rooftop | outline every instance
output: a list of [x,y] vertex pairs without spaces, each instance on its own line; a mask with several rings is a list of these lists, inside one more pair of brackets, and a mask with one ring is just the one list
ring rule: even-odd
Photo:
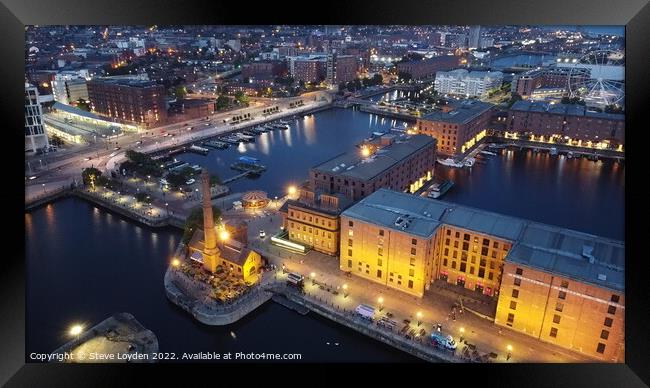
[[67,113],[76,115],[96,120],[106,121],[93,113],[68,105],[59,102],[55,102],[52,106],[53,109],[62,111]]
[[358,149],[341,154],[321,164],[314,167],[313,170],[347,177],[365,180],[370,180],[376,176],[409,157],[415,152],[429,146],[435,146],[436,139],[426,135],[414,135],[399,138],[393,143],[377,150],[374,154],[368,157],[363,157]]
[[510,109],[511,110],[533,112],[544,112],[552,114],[576,116],[581,116],[599,118],[613,120],[624,120],[626,115],[622,114],[603,113],[587,110],[585,106],[574,104],[551,104],[547,102],[539,101],[526,101],[522,100],[514,103]]
[[140,88],[157,86],[158,85],[155,81],[145,80],[130,78],[95,78],[88,82],[93,83],[97,82],[100,83],[111,84],[115,84],[123,86],[134,87],[142,87]]
[[419,237],[431,238],[440,225],[450,225],[504,239],[513,242],[513,246],[506,257],[505,261],[518,263],[551,273],[556,274],[617,291],[624,291],[624,273],[625,259],[623,242],[550,225],[544,224],[474,208],[385,189],[380,189],[344,211],[341,215]]
[[423,116],[422,119],[430,121],[436,121],[447,122],[457,124],[464,124],[469,122],[473,119],[484,113],[493,107],[495,105],[477,100],[462,100],[458,101],[452,101],[448,103],[453,109],[447,112],[439,111],[434,111]]

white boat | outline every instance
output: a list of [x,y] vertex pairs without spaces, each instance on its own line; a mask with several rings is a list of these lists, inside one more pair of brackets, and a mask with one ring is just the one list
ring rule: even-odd
[[485,155],[496,156],[497,154],[497,153],[485,150],[481,150],[483,151],[480,151],[480,153]]
[[443,160],[441,159],[437,159],[437,162],[442,165],[450,167],[463,167],[463,164],[461,163],[456,162],[455,160],[451,158],[448,158]]
[[476,160],[475,158],[471,157],[464,161],[464,166],[471,167],[475,164]]
[[550,149],[550,155],[557,155],[558,153],[557,148],[553,147],[551,148]]
[[572,159],[574,156],[572,152],[570,151],[569,151],[566,156],[567,156],[567,159]]

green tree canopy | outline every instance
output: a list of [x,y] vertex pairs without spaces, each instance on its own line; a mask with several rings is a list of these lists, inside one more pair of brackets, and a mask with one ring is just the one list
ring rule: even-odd
[[230,99],[227,97],[223,95],[221,95],[217,98],[216,103],[216,109],[218,110],[222,110],[228,108],[230,104]]
[[[198,229],[203,229],[203,210],[200,205],[192,210],[186,220],[184,227],[184,231],[182,239],[185,244],[188,244],[191,239],[194,232]],[[213,206],[213,216],[214,220],[218,220],[221,215],[221,210],[217,206]]]
[[97,183],[97,178],[99,178],[102,174],[102,172],[96,168],[92,167],[91,167],[84,169],[82,172],[82,178],[84,185],[91,185],[89,184]]

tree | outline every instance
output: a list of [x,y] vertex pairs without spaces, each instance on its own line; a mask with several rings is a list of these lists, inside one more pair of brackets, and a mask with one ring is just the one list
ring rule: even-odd
[[522,96],[516,93],[513,93],[511,96],[510,100],[508,102],[508,106],[511,107],[515,102],[520,101],[522,100]]
[[50,139],[50,143],[53,145],[58,147],[63,145],[64,143],[60,136],[59,135],[53,134]]
[[166,179],[167,181],[171,187],[176,188],[180,187],[180,186],[184,185],[187,180],[182,174],[174,172],[167,174]]
[[218,110],[222,110],[228,108],[230,104],[230,99],[227,97],[223,95],[221,95],[217,98],[216,103],[216,109]]
[[151,203],[151,199],[149,195],[147,193],[141,192],[139,192],[135,194],[135,198],[137,202],[143,203],[143,202],[147,203]]
[[375,74],[372,79],[372,83],[375,85],[379,85],[383,84],[383,78],[381,74]]
[[91,167],[84,169],[82,172],[82,180],[85,186],[86,185],[92,185],[96,183],[97,178],[101,176],[102,172],[96,168],[92,167]]
[[[185,244],[188,244],[192,237],[192,236],[197,229],[203,229],[203,210],[201,206],[200,206],[193,209],[190,214],[187,218],[185,223],[183,236],[182,239]],[[216,221],[221,215],[221,210],[217,206],[213,206],[213,217]]]
[[240,104],[245,105],[249,103],[249,97],[242,92],[243,91],[239,91],[235,93],[235,98]]
[[186,87],[182,86],[177,86],[174,91],[175,96],[179,99],[183,99],[187,95],[187,91]]
[[76,101],[77,107],[78,108],[85,111],[89,112],[91,111],[90,106],[88,102],[82,99],[80,99]]
[[210,185],[213,186],[219,185],[221,184],[221,180],[219,176],[215,174],[210,176]]
[[609,104],[611,105],[607,105],[604,110],[605,113],[610,113],[619,114],[624,112],[623,109],[623,107],[615,104]]

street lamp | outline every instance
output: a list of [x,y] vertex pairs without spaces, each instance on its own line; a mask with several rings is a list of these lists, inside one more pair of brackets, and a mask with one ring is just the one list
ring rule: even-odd
[[421,326],[422,322],[421,320],[422,318],[422,312],[420,311],[419,310],[416,314],[418,321],[417,326]]
[[464,327],[461,327],[459,330],[461,334],[460,337],[459,342],[463,342],[464,338],[464,334],[465,330]]
[[46,192],[45,189],[45,184],[44,183],[42,184],[43,190],[44,194]]
[[380,313],[382,311],[384,306],[383,305],[384,300],[383,297],[380,296],[378,299],[378,302],[380,306],[379,309]]
[[348,294],[347,289],[348,289],[348,285],[347,284],[343,284],[343,287],[342,285],[344,292],[344,298],[347,298]]
[[83,326],[78,324],[76,324],[70,327],[69,333],[70,335],[76,337],[77,341],[78,340],[80,335],[83,331]]
[[507,359],[508,361],[511,357],[513,348],[509,343],[506,348],[508,352],[507,355]]
[[311,272],[310,275],[310,277],[312,281],[312,285],[315,285],[315,279],[316,275],[315,272]]
[[165,203],[167,216],[169,216],[169,214],[168,203]]

